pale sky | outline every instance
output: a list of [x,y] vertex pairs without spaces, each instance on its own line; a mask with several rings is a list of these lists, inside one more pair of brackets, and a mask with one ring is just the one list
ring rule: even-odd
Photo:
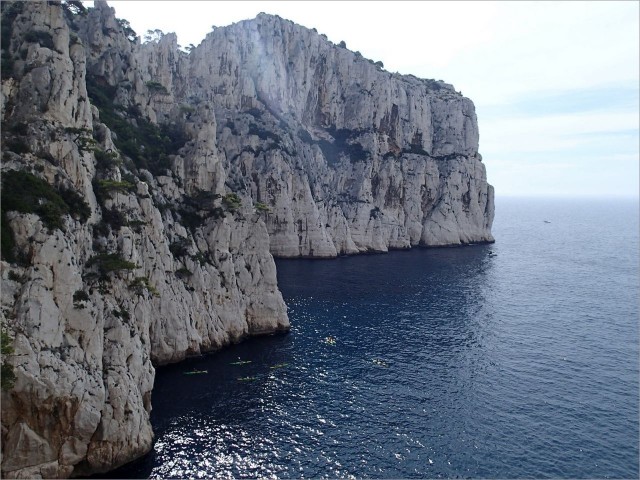
[[141,37],[150,29],[175,32],[181,45],[198,45],[213,26],[223,26],[256,16],[260,12],[276,14],[324,34],[335,43],[344,40],[350,50],[359,51],[367,58],[383,61],[386,70],[425,78],[442,79],[473,100],[476,106],[480,132],[480,146],[490,183],[494,185],[498,196],[638,196],[639,188],[640,1],[537,2],[301,1],[127,1],[109,1],[119,18],[126,18]]

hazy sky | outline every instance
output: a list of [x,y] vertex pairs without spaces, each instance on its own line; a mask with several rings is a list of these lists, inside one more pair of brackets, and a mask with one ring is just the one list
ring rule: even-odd
[[336,43],[345,40],[348,48],[376,61],[382,60],[386,70],[447,81],[475,102],[480,130],[480,150],[487,168],[489,181],[495,186],[497,195],[608,195],[639,196],[639,82],[640,2],[423,2],[379,1],[373,2],[219,1],[141,2],[129,1],[110,1],[118,17],[127,19],[141,37],[149,29],[177,32],[180,45],[199,44],[212,28],[255,17],[259,12],[277,14],[309,28],[315,28]]

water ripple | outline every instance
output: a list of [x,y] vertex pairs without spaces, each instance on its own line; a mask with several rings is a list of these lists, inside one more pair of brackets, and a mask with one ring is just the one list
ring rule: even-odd
[[[165,478],[255,478],[400,478],[468,477],[638,478],[638,242],[637,205],[522,203],[498,203],[494,245],[457,249],[422,250],[331,261],[278,261],[279,279],[293,327],[290,335],[258,338],[208,357],[158,370],[151,417],[157,437],[153,453],[110,476]],[[209,374],[185,376],[184,370],[208,370]],[[336,337],[335,346],[322,341],[329,335]],[[252,363],[232,365],[239,357]]]

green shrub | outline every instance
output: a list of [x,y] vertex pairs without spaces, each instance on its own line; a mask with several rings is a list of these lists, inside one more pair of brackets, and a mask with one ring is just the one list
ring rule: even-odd
[[108,123],[103,117],[103,109],[107,113],[111,114],[115,113],[113,103],[117,88],[107,83],[104,79],[91,75],[87,75],[86,80],[87,92],[91,101],[96,107],[100,109],[101,117],[101,122]]
[[16,378],[13,366],[5,362],[5,357],[14,353],[14,350],[11,344],[11,339],[5,327],[3,326],[0,333],[0,354],[1,352],[0,382],[2,390],[10,390],[14,385]]
[[136,277],[134,281],[129,284],[130,289],[135,291],[139,294],[142,294],[146,289],[149,293],[154,296],[159,296],[159,293],[155,287],[151,285],[150,281],[148,277]]
[[197,189],[195,193],[189,196],[187,195],[184,196],[184,202],[185,204],[198,210],[202,210],[211,211],[214,207],[214,200],[221,198],[221,195],[208,191],[201,190]]
[[197,254],[193,255],[190,256],[191,259],[199,262],[201,266],[203,266],[208,263],[209,264],[213,264],[209,253],[198,252]]
[[183,267],[179,269],[175,272],[177,277],[181,279],[184,279],[192,275],[192,272],[188,269]]
[[160,83],[156,81],[149,81],[145,83],[145,84],[149,90],[153,93],[169,94],[166,88]]
[[125,19],[116,18],[117,22],[122,29],[123,32],[129,41],[135,44],[138,38],[137,34],[131,27],[130,23]]
[[72,135],[76,135],[76,138],[83,136],[91,135],[91,131],[87,128],[67,127],[64,128],[65,133],[67,133]]
[[57,229],[63,230],[64,225],[62,219],[62,217],[66,212],[64,207],[57,203],[47,202],[38,206],[36,212],[50,231]]
[[228,211],[233,212],[237,210],[241,205],[241,200],[239,196],[235,193],[229,193],[224,196],[222,200],[224,204]]
[[103,277],[112,272],[127,270],[133,270],[139,267],[135,264],[125,260],[119,255],[115,253],[111,254],[99,254],[92,257],[86,264],[87,267],[91,267],[96,266],[98,270]]
[[20,282],[22,281],[22,277],[14,271],[12,270],[11,269],[8,273],[8,279],[12,281]]
[[119,308],[121,309],[116,309],[112,310],[112,314],[117,318],[122,318],[126,320],[130,320],[130,316],[128,311],[121,307]]
[[74,218],[85,224],[91,215],[91,211],[90,207],[78,193],[71,189],[60,189],[59,193],[64,202],[66,203],[69,208],[68,213]]
[[105,170],[118,166],[122,163],[119,159],[118,153],[112,152],[107,152],[98,149],[94,151],[95,160],[96,158],[97,168]]
[[177,154],[180,149],[184,146],[189,139],[181,125],[173,123],[169,124],[161,124],[159,128],[163,143],[162,147],[165,151],[166,154]]
[[[60,193],[45,181],[28,172],[11,170],[4,173],[2,180],[2,187],[1,207],[3,212],[14,211],[25,213],[37,213],[45,225],[51,230],[63,227],[62,216],[70,212],[70,208]],[[74,202],[74,208],[80,208]]]
[[96,147],[97,143],[92,136],[92,131],[86,128],[67,127],[64,129],[66,133],[76,136],[73,140],[77,145],[80,153],[87,151],[95,151],[98,149]]
[[110,231],[109,228],[108,224],[103,220],[93,225],[93,237],[95,238],[102,237],[106,237],[108,236]]
[[82,303],[90,300],[88,293],[82,290],[77,290],[74,294],[73,296],[74,308],[80,309],[84,308],[84,303]]
[[119,231],[123,226],[127,226],[128,224],[126,217],[124,214],[115,208],[110,209],[102,208],[102,219],[106,224],[110,226],[113,231]]
[[148,225],[148,222],[147,222],[140,220],[131,220],[127,222],[127,225],[133,229],[136,233],[140,233],[142,231],[142,227]]
[[220,207],[216,207],[214,201],[222,197],[221,195],[206,191],[198,190],[191,196],[185,195],[183,199],[185,207],[179,211],[183,219],[185,226],[189,225],[192,229],[202,225],[208,216],[212,216],[218,218]]
[[[100,110],[100,118],[116,135],[114,142],[119,150],[131,159],[137,168],[145,168],[155,175],[164,175],[171,166],[169,155],[177,154],[184,145],[188,139],[183,127],[177,124],[163,124],[159,126],[142,117],[139,110],[134,106],[126,110],[126,114],[113,105],[117,88],[108,84],[104,79],[89,75],[87,79],[87,89],[91,102]],[[126,118],[127,114],[136,124]]]
[[83,290],[78,290],[74,293],[73,298],[74,302],[87,301],[90,299],[88,293]]
[[271,208],[267,205],[261,202],[256,202],[254,205],[254,206],[258,212],[267,212],[271,211]]
[[133,183],[126,181],[104,180],[98,180],[97,184],[100,189],[104,191],[116,191],[124,193],[128,192],[133,190],[135,186]]

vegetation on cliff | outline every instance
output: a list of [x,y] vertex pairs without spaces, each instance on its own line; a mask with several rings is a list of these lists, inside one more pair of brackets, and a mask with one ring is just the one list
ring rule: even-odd
[[3,325],[0,331],[0,351],[1,357],[0,378],[0,382],[2,390],[8,390],[12,388],[15,382],[16,378],[13,366],[9,364],[5,361],[5,357],[14,353],[14,349],[11,345],[11,339],[6,329]]
[[67,189],[56,189],[44,180],[27,171],[10,170],[3,173],[2,178],[1,210],[2,224],[2,257],[9,261],[15,261],[13,233],[7,217],[7,212],[34,213],[38,215],[49,230],[64,229],[63,216],[69,213],[73,218],[86,223],[91,213],[90,207],[75,190]]
[[[145,118],[135,106],[125,108],[115,103],[116,88],[110,85],[102,78],[91,75],[87,75],[87,91],[91,102],[100,110],[100,118],[115,135],[114,142],[120,151],[133,161],[133,166],[146,169],[155,175],[165,175],[167,170],[171,168],[170,155],[176,155],[188,140],[186,133],[181,125],[168,123],[157,125]],[[156,91],[161,87],[166,91],[158,82],[147,82],[149,90]]]

